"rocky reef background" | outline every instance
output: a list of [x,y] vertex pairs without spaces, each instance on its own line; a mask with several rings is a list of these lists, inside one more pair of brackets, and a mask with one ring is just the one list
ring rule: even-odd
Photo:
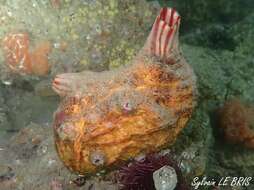
[[[58,73],[79,71],[84,69],[88,69],[100,71],[117,67],[128,63],[143,44],[159,8],[159,4],[155,1],[115,0],[88,0],[76,1],[62,0],[58,7],[52,6],[51,2],[46,0],[39,1],[33,0],[0,0],[0,40],[9,33],[15,31],[27,31],[31,37],[31,41],[35,44],[44,40],[50,41],[53,47],[49,55],[50,71],[48,75],[42,77],[13,73],[6,67],[4,56],[0,50],[0,79],[0,187],[7,189],[44,189],[60,188],[62,183],[63,189],[119,189],[112,181],[111,174],[105,175],[99,174],[86,182],[84,186],[80,188],[68,182],[77,177],[66,169],[58,159],[54,147],[53,136],[51,126],[52,116],[60,99],[51,90],[50,83],[53,76]],[[199,95],[199,102],[193,117],[178,139],[173,147],[169,147],[171,152],[179,163],[184,174],[190,181],[195,176],[205,175],[212,178],[218,178],[228,176],[254,176],[254,151],[237,144],[228,144],[218,130],[218,118],[217,111],[229,98],[235,98],[254,106],[254,16],[253,11],[254,5],[251,0],[236,0],[228,1],[224,0],[212,1],[195,0],[191,1],[182,0],[180,1],[159,1],[161,5],[175,6],[182,16],[181,44],[185,57],[194,70],[197,76]],[[62,43],[66,44],[64,50],[59,48]],[[254,189],[254,183],[246,189]]]

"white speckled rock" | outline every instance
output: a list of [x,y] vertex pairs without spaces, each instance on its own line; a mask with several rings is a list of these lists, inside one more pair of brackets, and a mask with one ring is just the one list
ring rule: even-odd
[[177,184],[177,175],[175,169],[169,166],[164,166],[154,172],[153,175],[154,184],[156,189],[157,190],[174,190]]

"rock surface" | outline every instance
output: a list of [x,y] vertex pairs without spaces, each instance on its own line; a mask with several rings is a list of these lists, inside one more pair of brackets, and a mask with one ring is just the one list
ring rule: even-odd
[[[206,23],[201,25],[199,29],[182,37],[184,44],[183,48],[184,54],[196,73],[200,92],[199,105],[191,121],[173,147],[171,147],[172,151],[177,153],[179,158],[184,158],[182,165],[188,179],[192,180],[193,176],[203,174],[217,178],[228,176],[253,176],[254,166],[254,151],[237,146],[227,145],[223,139],[216,133],[216,118],[213,113],[219,107],[229,98],[236,96],[249,102],[254,102],[254,59],[253,50],[254,33],[253,14],[245,13],[249,16],[227,26],[214,27]],[[63,184],[64,189],[118,189],[110,182],[101,180],[101,178],[95,177],[87,181],[83,187],[79,188],[69,182],[77,177],[67,171],[58,159],[54,148],[52,131],[46,124],[51,122],[53,112],[59,100],[51,96],[46,83],[38,85],[44,78],[21,76],[12,76],[1,67],[5,64],[2,54],[0,57],[1,75],[4,79],[0,87],[0,158],[1,168],[0,175],[5,177],[0,179],[0,185],[6,190],[10,189],[21,190],[48,190],[53,179],[56,179]],[[88,34],[93,31],[90,27],[85,27],[87,21],[83,21],[82,10],[75,12],[78,8],[78,3],[70,11],[67,7],[68,3],[76,2],[92,3],[97,1],[71,1],[65,0],[62,9],[51,9],[49,4],[45,1],[1,0],[0,11],[0,39],[12,29],[17,27],[18,18],[25,21],[35,41],[45,38],[47,29],[49,38],[54,43],[54,49],[49,57],[52,65],[51,75],[65,71],[73,71],[86,69],[105,68],[99,64],[101,59],[101,52],[96,48],[95,54],[90,54],[95,50],[88,48],[87,44],[95,44]],[[126,14],[116,13],[113,20],[119,28],[113,27],[112,35],[116,38],[107,37],[107,33],[103,34],[101,44],[109,51],[104,62],[107,68],[111,68],[123,63],[118,54],[131,57],[142,44],[154,18],[149,10],[144,20],[140,19],[141,15],[136,14],[138,9],[147,10],[143,0],[139,5],[133,5],[133,1],[128,1],[132,6],[125,9],[125,3],[121,3],[121,10],[131,11],[128,15],[133,15],[137,17],[125,17]],[[222,46],[218,48],[210,48],[198,37],[203,36],[211,44],[207,34],[209,32],[214,37],[220,31],[235,42],[234,47],[229,49]],[[53,15],[63,15],[61,23],[68,23],[65,30],[56,27],[58,18]],[[11,7],[22,7],[15,17],[7,9]],[[83,34],[80,40],[71,35],[74,28],[78,34]],[[198,18],[204,18],[200,12],[191,11],[183,14],[197,14]],[[28,128],[22,130],[12,138],[7,140],[15,131],[27,126]],[[101,13],[101,17],[96,18],[91,15],[91,22],[95,22],[105,15]],[[10,166],[15,175],[6,175]],[[42,3],[41,7],[32,8],[34,3]],[[143,37],[131,38],[141,31]],[[145,23],[141,28],[137,27],[140,21]],[[42,19],[46,13],[50,21]],[[254,190],[253,184],[245,189]],[[43,21],[36,25],[39,16]],[[37,16],[27,16],[27,14],[37,15],[37,12],[42,13]],[[126,36],[124,27],[129,28]],[[225,35],[214,41],[223,40]],[[68,39],[67,43],[61,43],[64,39]],[[124,40],[118,43],[122,35]],[[38,83],[36,94],[34,89]],[[25,27],[19,25],[19,29]],[[101,4],[100,7],[107,8]],[[189,18],[195,20],[191,15]],[[238,11],[243,11],[237,7]],[[50,76],[45,79],[50,80]],[[39,124],[29,124],[31,122]],[[67,63],[71,63],[70,67]]]
[[[24,32],[28,33],[30,40],[30,49],[33,50],[36,46],[42,42],[49,42],[52,46],[52,50],[49,54],[49,62],[51,69],[49,76],[64,72],[73,72],[87,69],[100,71],[128,63],[142,45],[153,22],[159,6],[154,4],[149,4],[142,0],[138,1],[132,0],[125,1],[111,0],[91,0],[73,1],[67,0],[59,1],[57,8],[49,2],[55,1],[45,0],[40,1],[34,0],[7,0],[0,4],[0,39],[4,39],[5,36],[14,32]],[[3,54],[3,49],[1,46],[0,57],[1,80],[6,80],[6,78],[13,78],[13,74],[4,66],[6,61]]]
[[65,189],[81,189],[86,190],[94,186],[95,189],[115,189],[118,187],[110,181],[101,181],[99,177],[87,180],[84,186],[80,188],[71,181],[79,177],[73,174],[72,174],[63,166],[56,153],[53,138],[53,133],[51,129],[46,126],[42,126],[32,123],[28,127],[24,128],[10,139],[8,145],[1,150],[0,159],[1,164],[0,167],[0,185],[5,187],[5,190],[13,189],[18,190],[35,190],[33,189],[42,190],[54,190],[53,188],[60,188],[61,185]]

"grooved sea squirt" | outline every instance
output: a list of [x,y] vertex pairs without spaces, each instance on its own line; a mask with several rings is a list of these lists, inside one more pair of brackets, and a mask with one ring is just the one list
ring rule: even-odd
[[80,174],[90,174],[111,166],[117,166],[121,163],[139,155],[157,151],[175,142],[177,136],[184,127],[189,119],[195,106],[196,90],[195,76],[191,68],[185,60],[178,46],[178,39],[180,20],[179,14],[173,8],[163,8],[157,17],[146,42],[144,46],[130,64],[114,70],[101,72],[84,71],[80,73],[68,73],[57,75],[54,80],[52,86],[55,91],[63,98],[54,116],[54,129],[56,148],[60,158],[69,169]]

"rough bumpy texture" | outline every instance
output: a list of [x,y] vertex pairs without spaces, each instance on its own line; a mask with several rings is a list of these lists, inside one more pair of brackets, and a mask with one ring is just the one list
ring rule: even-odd
[[175,140],[177,135],[185,125],[191,114],[194,105],[193,100],[194,96],[193,85],[193,75],[190,71],[188,65],[179,63],[175,65],[168,65],[157,62],[158,63],[146,62],[141,62],[121,71],[112,71],[112,73],[93,73],[87,74],[87,79],[84,85],[88,88],[82,92],[86,95],[77,101],[75,98],[67,98],[60,106],[55,116],[55,132],[57,148],[61,158],[69,168],[80,173],[97,171],[97,166],[106,165],[111,165],[122,160],[126,160],[139,154],[157,150],[165,145],[172,144]]
[[[195,87],[195,76],[190,67],[179,52],[169,54],[164,60],[141,51],[132,64],[109,72],[95,73],[86,71],[82,73],[82,80],[68,97],[64,99],[55,115],[54,127],[56,142],[56,146],[60,157],[68,168],[80,174],[93,173],[106,166],[116,165],[120,162],[136,157],[140,154],[144,154],[155,151],[165,146],[171,145],[190,117],[195,103],[196,88]],[[177,30],[177,26],[171,27]]]
[[222,130],[227,141],[234,144],[239,143],[249,148],[254,148],[254,133],[253,129],[254,121],[253,114],[254,116],[254,109],[253,107],[244,105],[240,100],[234,99],[226,102],[223,107],[219,110],[220,120],[220,126]]
[[[7,36],[13,33],[25,33],[29,35],[30,43],[35,45],[28,48],[32,51],[41,43],[50,42],[53,50],[49,52],[48,58],[48,62],[50,69],[47,74],[52,75],[63,72],[74,72],[86,69],[99,70],[103,70],[118,67],[129,62],[133,57],[135,53],[141,46],[152,23],[152,16],[158,9],[158,5],[150,4],[146,3],[145,0],[120,0],[85,0],[77,1],[63,0],[59,1],[41,0],[0,0],[0,42]],[[4,80],[15,77],[9,73],[9,69],[5,67],[6,60],[3,47],[0,47],[0,70],[2,73],[0,79]],[[26,76],[24,77],[30,79],[36,78]],[[143,10],[142,15],[139,10]],[[37,65],[42,64],[37,62]]]
[[48,55],[51,51],[51,43],[47,41],[41,42],[32,52],[29,50],[30,46],[30,42],[29,35],[26,33],[11,33],[4,37],[2,45],[5,58],[5,62],[12,72],[18,73],[21,74],[32,74],[39,75],[39,76],[48,74],[49,69],[50,67],[48,61]]

